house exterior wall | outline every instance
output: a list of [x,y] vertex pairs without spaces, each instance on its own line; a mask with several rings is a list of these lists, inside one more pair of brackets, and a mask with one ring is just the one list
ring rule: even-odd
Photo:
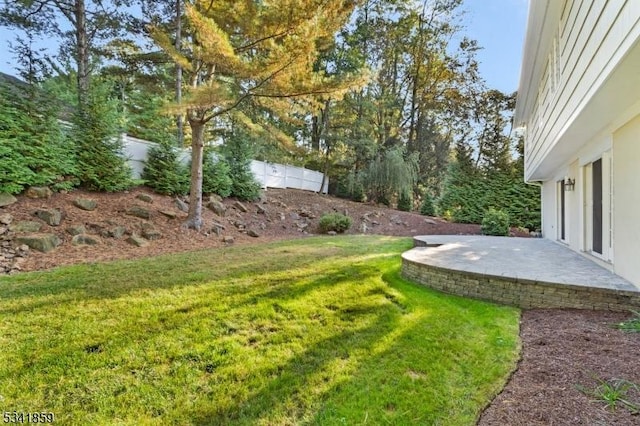
[[616,273],[635,283],[640,283],[640,267],[638,267],[638,249],[640,245],[640,177],[637,170],[640,165],[640,114],[618,130],[613,135],[613,177],[615,184],[615,198],[614,221],[615,225],[613,237],[615,244],[615,269]]
[[[514,121],[523,131],[525,139],[525,180],[542,184],[543,237],[563,243],[640,287],[640,266],[636,254],[640,248],[640,186],[638,175],[640,155],[640,0],[531,0],[522,71]],[[562,182],[568,178],[576,183],[572,191],[565,191]],[[562,231],[562,204],[564,200],[564,239]]]
[[581,203],[581,193],[578,189],[582,183],[582,179],[579,176],[579,169],[578,162],[576,159],[568,168],[567,176],[571,176],[576,180],[574,191],[565,191],[565,195],[567,200],[567,218],[566,222],[567,232],[568,235],[566,240],[570,247],[579,247],[580,241],[580,225],[579,220],[574,219],[580,217]]
[[557,231],[556,225],[557,219],[555,216],[556,214],[558,204],[555,185],[556,185],[555,181],[550,180],[543,183],[541,190],[542,218],[542,234],[544,238],[556,239]]

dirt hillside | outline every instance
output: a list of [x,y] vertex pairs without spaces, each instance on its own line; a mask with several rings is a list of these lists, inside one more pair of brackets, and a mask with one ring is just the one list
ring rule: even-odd
[[[422,216],[416,213],[403,212],[371,204],[354,202],[307,191],[268,189],[257,202],[239,202],[234,199],[214,200],[204,199],[210,208],[203,208],[205,226],[199,232],[182,228],[182,224],[186,216],[175,197],[157,195],[143,186],[121,193],[98,193],[79,190],[69,193],[55,193],[46,198],[17,197],[16,203],[0,208],[0,215],[10,214],[12,220],[7,229],[15,229],[19,222],[35,222],[41,224],[38,234],[56,234],[61,245],[45,254],[32,249],[25,258],[20,260],[13,272],[46,269],[62,265],[151,256],[165,253],[219,247],[231,244],[242,244],[303,237],[317,234],[319,218],[325,213],[338,212],[351,216],[353,224],[346,234],[373,234],[397,236],[406,236],[430,234],[480,234],[479,225],[449,223],[441,219]],[[61,213],[60,224],[52,226],[46,223],[47,217],[37,212],[56,210]],[[88,211],[76,206],[77,199],[95,201],[95,209]],[[83,245],[73,234],[79,233],[90,236]],[[131,239],[131,235],[147,237],[139,240],[143,246],[139,247]],[[29,232],[14,232],[14,238]]]

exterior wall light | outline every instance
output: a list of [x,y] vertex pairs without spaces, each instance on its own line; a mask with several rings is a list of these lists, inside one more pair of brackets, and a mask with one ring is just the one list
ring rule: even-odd
[[564,187],[565,191],[573,191],[575,187],[575,179],[572,179],[567,176],[565,176],[564,181]]

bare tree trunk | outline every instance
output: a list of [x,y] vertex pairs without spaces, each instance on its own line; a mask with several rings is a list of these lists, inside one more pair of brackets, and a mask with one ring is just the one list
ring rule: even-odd
[[89,60],[88,37],[87,30],[85,0],[75,0],[75,11],[76,53],[77,71],[78,97],[79,105],[81,110],[86,106],[88,98],[89,86]]
[[[317,194],[323,195],[324,193],[324,188],[327,181],[327,176],[329,172],[330,166],[330,157],[332,149],[332,144],[327,143],[326,145],[325,156],[323,167],[323,174],[320,189]],[[328,191],[327,189],[327,193],[328,195]]]
[[[181,51],[182,29],[182,13],[181,0],[176,0],[176,36],[175,47],[177,51]],[[176,78],[175,95],[176,103],[180,105],[182,98],[182,67],[176,63]],[[184,144],[184,129],[183,114],[178,114],[176,117],[177,132],[178,142],[178,146],[182,147]]]
[[321,138],[324,139],[325,151],[325,155],[323,167],[323,175],[320,188],[318,192],[319,194],[323,194],[323,190],[325,185],[330,165],[330,156],[333,144],[328,140],[327,134],[329,127],[329,123],[331,99],[327,99],[325,103],[325,107],[321,115],[322,120],[321,125]]
[[194,229],[200,230],[203,224],[202,215],[202,203],[203,165],[203,157],[204,137],[205,123],[201,120],[197,118],[190,118],[189,121],[192,133],[192,147],[191,160],[192,158],[191,172],[189,206],[188,216],[183,226]]

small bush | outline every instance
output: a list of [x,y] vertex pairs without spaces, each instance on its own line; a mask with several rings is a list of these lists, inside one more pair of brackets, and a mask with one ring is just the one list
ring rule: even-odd
[[143,174],[142,176],[148,186],[152,188],[158,193],[168,195],[181,195],[186,194],[189,190],[189,181],[188,170],[179,162],[177,150],[168,143],[164,143],[152,147],[149,151]]
[[409,191],[402,191],[398,199],[397,205],[397,209],[403,211],[407,211],[407,212],[412,210],[412,205],[413,203],[412,198],[408,192]]
[[331,213],[323,215],[320,219],[319,224],[319,228],[320,232],[325,233],[332,231],[336,232],[341,233],[347,230],[351,227],[352,221],[350,217],[339,213]]
[[501,210],[497,210],[490,208],[485,214],[482,222],[481,227],[483,234],[487,235],[502,236],[509,236],[509,217],[507,213]]
[[202,192],[208,194],[216,194],[222,197],[227,197],[231,195],[232,191],[233,181],[230,174],[231,172],[229,164],[226,160],[215,157],[212,153],[205,148],[203,166],[203,183]]
[[421,204],[420,209],[420,213],[421,215],[430,216],[435,216],[435,210],[434,201],[431,195],[427,192],[424,193],[424,198]]
[[230,195],[236,197],[241,200],[256,200],[260,194],[261,186],[256,180],[251,168],[251,160],[253,156],[253,150],[251,136],[243,129],[239,126],[234,133],[226,139],[221,151],[223,157],[229,167],[229,176],[231,176],[232,182]]
[[617,329],[618,328],[627,332],[631,332],[640,333],[640,311],[631,311],[634,316],[630,319],[622,322],[617,325]]

